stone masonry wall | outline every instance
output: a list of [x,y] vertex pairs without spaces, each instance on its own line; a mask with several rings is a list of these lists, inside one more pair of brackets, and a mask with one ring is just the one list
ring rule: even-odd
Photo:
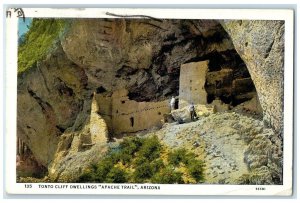
[[207,60],[208,61],[195,62],[181,65],[180,73],[179,98],[179,108],[181,108],[192,102],[196,104],[206,104],[207,102],[207,95],[206,91],[204,87],[206,80],[206,74],[208,70],[208,65],[209,61]]
[[128,91],[124,89],[116,91],[110,96],[97,95],[96,98],[98,102],[99,106],[99,112],[106,122],[109,127],[111,133],[115,134],[128,133],[135,132],[148,129],[152,127],[159,127],[162,125],[163,115],[169,113],[170,113],[169,101],[168,100],[156,102],[138,102],[129,99],[127,95]]

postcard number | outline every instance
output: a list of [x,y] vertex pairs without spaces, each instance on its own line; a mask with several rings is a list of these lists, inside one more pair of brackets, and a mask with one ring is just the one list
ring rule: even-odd
[[25,184],[25,188],[32,188],[32,185],[30,184]]
[[267,189],[264,187],[256,187],[256,190],[262,191]]

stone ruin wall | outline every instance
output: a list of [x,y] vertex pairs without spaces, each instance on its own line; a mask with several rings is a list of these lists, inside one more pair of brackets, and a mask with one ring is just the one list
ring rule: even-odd
[[181,65],[180,72],[179,93],[179,108],[182,108],[186,106],[190,103],[192,102],[195,104],[206,104],[207,102],[207,93],[204,87],[206,80],[206,76],[208,69],[208,65],[209,61],[207,60],[205,61],[189,63]]
[[128,91],[124,89],[116,91],[111,95],[104,95],[100,94],[96,95],[96,100],[98,101],[99,109],[99,113],[106,122],[110,132],[116,135],[124,133],[131,133],[139,131],[148,129],[152,127],[161,127],[164,114],[170,113],[169,101],[167,100],[155,102],[138,102],[129,99],[127,95]]
[[112,100],[111,95],[103,94],[95,94],[95,99],[98,104],[98,112],[105,121],[108,129],[109,133],[111,133],[113,129],[112,124]]
[[195,104],[214,104],[214,101],[219,100],[228,104],[234,106],[251,99],[256,96],[256,92],[251,77],[235,77],[234,67],[224,67],[217,71],[210,71],[209,60],[205,61],[195,62],[191,63],[183,64],[180,71],[179,103],[179,107],[182,108],[186,106],[191,102]]
[[[250,77],[242,78],[234,78],[233,75],[233,70],[229,68],[225,68],[218,71],[207,72],[207,81],[205,89],[206,89],[209,96],[213,95],[215,99],[218,98],[222,98],[225,100],[231,100],[231,104],[234,106],[247,100],[249,100],[253,98],[256,94],[252,79]],[[208,101],[209,104],[212,101]]]

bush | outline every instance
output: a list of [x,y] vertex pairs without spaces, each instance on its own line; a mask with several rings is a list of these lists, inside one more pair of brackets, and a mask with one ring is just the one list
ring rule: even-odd
[[99,182],[104,182],[104,179],[105,181],[107,175],[114,166],[114,163],[110,160],[107,158],[106,157],[103,161],[99,162],[96,172],[95,180]]
[[170,167],[164,167],[160,172],[155,174],[151,180],[151,182],[156,183],[165,184],[169,184],[176,183],[180,184],[184,183],[184,182],[182,178],[182,174],[183,175],[181,172],[177,172],[173,169]]
[[150,167],[154,174],[155,173],[156,173],[160,171],[160,169],[164,168],[165,166],[162,159],[158,158],[160,159],[157,159],[152,162],[151,161]]
[[121,153],[120,154],[120,160],[123,165],[128,164],[129,164],[132,158],[132,156],[123,152]]
[[147,161],[149,160],[144,157],[135,157],[137,158],[133,161],[132,165],[133,163],[133,166],[138,167],[140,165],[144,164],[145,162],[149,162]]
[[162,146],[161,145],[157,137],[155,136],[148,138],[143,140],[143,143],[139,151],[138,156],[144,157],[151,161],[159,157],[160,155],[160,151]]
[[118,163],[121,159],[121,152],[119,151],[115,151],[117,152],[109,152],[105,158],[104,159],[105,161],[110,162],[114,165],[114,164]]
[[163,162],[160,158],[150,162],[144,157],[140,157],[135,160],[134,165],[136,169],[134,173],[133,174],[133,178],[135,182],[143,183],[149,181],[147,180],[152,178],[154,174],[158,173],[161,169],[165,167],[164,163]]
[[109,183],[126,183],[127,181],[127,173],[123,170],[117,167],[113,167],[109,172],[106,177],[106,178],[104,182]]
[[[122,142],[117,150],[111,150],[104,159],[99,162],[98,164],[94,165],[79,178],[79,182],[95,182],[118,183],[130,182],[137,183],[146,183],[150,182],[167,184],[176,183],[184,183],[183,177],[183,173],[179,172],[177,167],[181,163],[183,168],[185,166],[187,172],[196,182],[200,182],[204,180],[203,171],[203,163],[195,158],[195,154],[189,153],[184,149],[178,149],[173,151],[168,154],[167,160],[163,160],[161,157],[161,150],[163,147],[160,143],[157,137],[142,138],[134,137],[128,137]],[[123,167],[119,168],[118,165],[122,163]]]
[[96,174],[94,172],[90,171],[86,171],[86,172],[82,174],[79,178],[77,182],[86,183],[96,182],[96,176],[95,176]]
[[123,142],[120,145],[120,149],[126,154],[130,155],[134,155],[135,151],[136,153],[142,145],[143,143],[142,144],[142,139],[137,137],[128,137],[126,138],[125,138]]
[[194,162],[188,164],[190,165],[186,166],[188,167],[188,170],[190,174],[196,181],[197,182],[203,182],[204,180],[203,167],[203,163],[200,161],[195,159]]
[[196,160],[197,162],[196,155],[195,154],[190,152],[186,152],[185,156],[184,154],[183,162],[185,165],[189,165],[195,162]]
[[132,158],[132,156],[123,152],[124,151],[120,151],[112,153],[108,156],[111,162],[115,164],[119,162],[121,162],[123,165],[128,164],[129,164]]
[[203,161],[198,160],[195,158],[195,154],[187,152],[185,149],[178,149],[171,152],[169,153],[168,158],[170,164],[174,166],[178,166],[181,163],[183,163],[188,169],[189,174],[197,181],[195,182],[200,182],[204,180],[204,173],[203,175],[204,166],[202,162]]
[[135,181],[141,183],[145,182],[145,180],[151,178],[153,174],[153,169],[152,171],[151,166],[149,162],[147,161],[140,165],[138,165],[133,173],[133,177]]
[[176,149],[178,150],[174,150],[174,151],[169,153],[168,155],[168,159],[169,163],[175,166],[178,166],[179,164],[180,163],[184,161],[185,161],[186,157],[186,153],[187,153],[185,149]]
[[97,168],[98,170],[98,165],[96,164],[91,164],[91,165],[90,169],[86,170],[79,178],[77,182],[95,182],[97,178],[96,179]]

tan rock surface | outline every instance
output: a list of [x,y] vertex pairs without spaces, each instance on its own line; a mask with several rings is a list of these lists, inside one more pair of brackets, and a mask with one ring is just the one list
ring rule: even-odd
[[49,167],[49,175],[50,179],[56,182],[67,182],[75,180],[79,175],[93,163],[96,163],[103,157],[107,150],[108,133],[108,129],[106,124],[104,120],[98,113],[99,108],[94,96],[92,102],[90,119],[88,121],[83,130],[77,132],[67,133],[61,135],[58,145],[57,150],[55,154],[54,159]]
[[[197,121],[178,125],[177,123],[167,124],[160,130],[152,134],[156,134],[163,142],[172,148],[177,148],[184,147],[191,150],[197,154],[206,163],[205,176],[205,183],[218,184],[233,184],[246,183],[241,181],[246,176],[258,170],[265,171],[260,173],[257,181],[251,184],[280,184],[281,173],[282,167],[280,159],[282,158],[282,151],[281,149],[282,143],[270,128],[264,128],[263,122],[258,120],[235,113],[217,113],[201,118]],[[268,174],[272,174],[270,177]]]
[[273,20],[262,21],[232,20],[234,21],[226,21],[222,24],[226,31],[228,32],[237,51],[246,64],[257,91],[259,100],[264,113],[264,118],[265,122],[274,127],[274,128],[278,133],[282,133],[283,129],[283,79],[284,57],[284,21],[271,21]]

